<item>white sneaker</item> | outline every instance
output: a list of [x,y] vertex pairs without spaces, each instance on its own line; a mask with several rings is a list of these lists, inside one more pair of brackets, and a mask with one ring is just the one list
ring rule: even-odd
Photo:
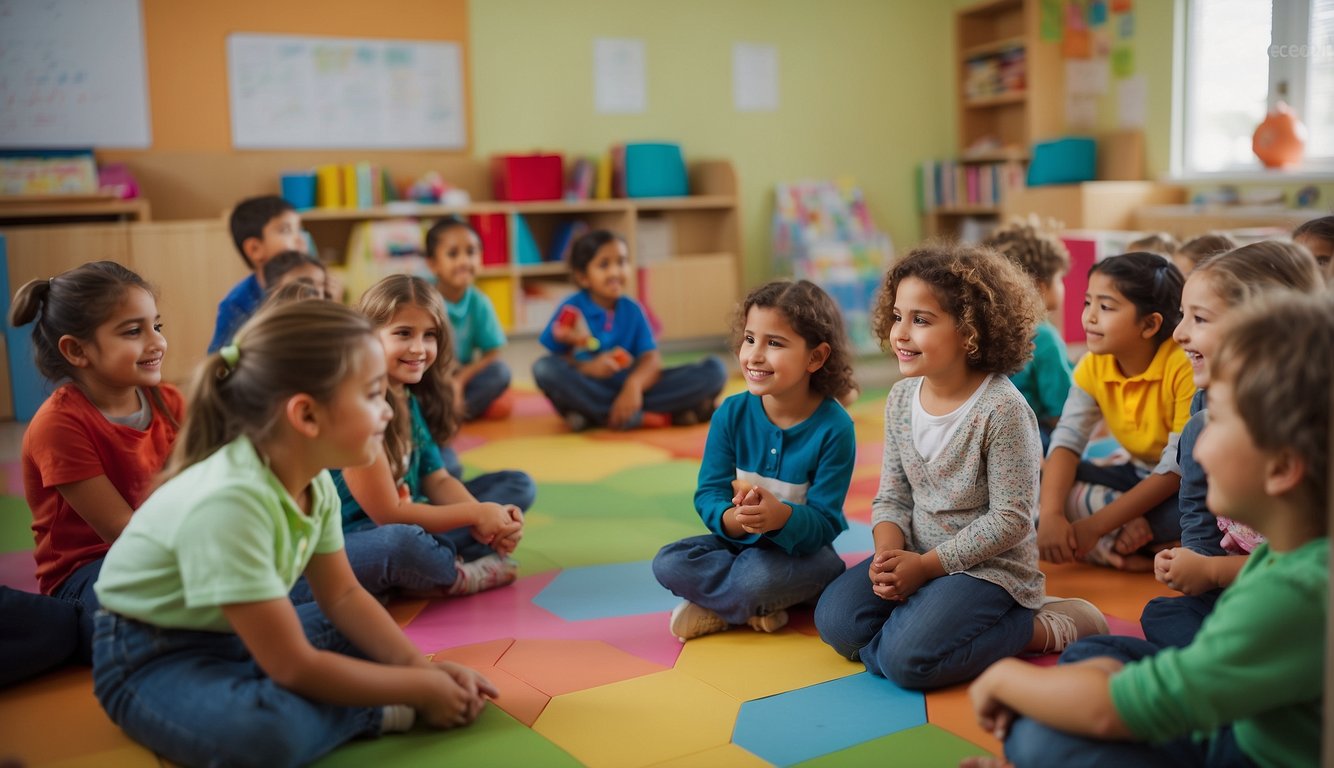
[[382,708],[382,719],[380,733],[399,733],[411,730],[415,722],[415,710],[411,707],[404,705],[387,705]]
[[747,624],[754,630],[770,633],[776,632],[784,627],[788,624],[789,617],[785,610],[780,610],[764,615],[751,617],[747,620]]
[[1045,597],[1041,607],[1034,616],[1046,628],[1048,640],[1041,653],[1061,652],[1080,638],[1109,633],[1109,627],[1101,611],[1093,604],[1083,599],[1073,598]]
[[450,596],[470,595],[512,583],[517,577],[517,562],[511,558],[492,553],[472,561],[464,562],[461,558],[456,561],[457,578],[447,591]]
[[683,643],[690,639],[727,630],[730,625],[716,613],[706,608],[688,601],[684,601],[673,609],[670,619],[669,631]]

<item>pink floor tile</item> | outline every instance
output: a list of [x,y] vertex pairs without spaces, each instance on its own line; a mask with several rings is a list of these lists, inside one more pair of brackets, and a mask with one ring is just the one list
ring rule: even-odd
[[28,551],[0,553],[0,585],[7,586],[15,589],[34,593],[39,591],[35,574],[35,565],[32,552]]

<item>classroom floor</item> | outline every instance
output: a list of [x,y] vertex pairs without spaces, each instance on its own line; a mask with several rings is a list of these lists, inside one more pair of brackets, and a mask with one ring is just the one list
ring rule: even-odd
[[[421,650],[476,667],[497,685],[502,695],[471,727],[449,733],[424,730],[346,745],[319,762],[323,766],[395,765],[524,766],[846,766],[869,765],[952,766],[965,756],[999,751],[999,743],[974,725],[963,685],[924,695],[905,691],[836,656],[814,633],[809,609],[794,609],[789,627],[771,636],[742,628],[680,644],[667,631],[668,613],[678,601],[655,582],[648,563],[661,544],[704,532],[691,503],[707,427],[571,434],[531,386],[518,383],[515,413],[509,420],[469,425],[457,441],[468,472],[520,467],[534,474],[540,489],[519,549],[520,579],[511,586],[463,599],[395,602],[390,610]],[[93,697],[87,668],[69,668],[0,692],[0,764],[128,766],[165,765],[110,724]],[[1107,614],[1114,632],[1137,635],[1139,611],[1149,598],[1168,593],[1148,575],[1127,575],[1089,566],[1046,566],[1049,593],[1091,599]],[[858,438],[857,465],[845,508],[851,527],[835,544],[850,564],[870,551],[869,506],[877,485],[882,446],[884,387],[875,387],[852,407]],[[0,583],[34,590],[28,511],[23,501],[14,429],[0,431]]]

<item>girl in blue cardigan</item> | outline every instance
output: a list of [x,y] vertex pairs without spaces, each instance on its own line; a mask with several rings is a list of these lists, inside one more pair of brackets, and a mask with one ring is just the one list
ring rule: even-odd
[[854,389],[849,348],[838,307],[821,288],[805,280],[772,282],[751,292],[737,317],[738,359],[748,391],[728,398],[713,416],[700,471],[694,505],[710,533],[669,544],[656,555],[652,566],[659,583],[685,600],[671,613],[670,632],[682,641],[745,623],[760,631],[773,632],[787,624],[787,608],[814,598],[845,569],[831,544],[847,526],[842,509],[855,462],[854,424],[837,399]]

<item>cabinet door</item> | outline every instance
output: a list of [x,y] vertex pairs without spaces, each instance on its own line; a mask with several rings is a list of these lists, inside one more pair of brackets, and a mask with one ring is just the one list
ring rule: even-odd
[[646,303],[662,323],[661,339],[712,337],[729,334],[737,297],[736,257],[729,252],[683,256],[647,266]]

